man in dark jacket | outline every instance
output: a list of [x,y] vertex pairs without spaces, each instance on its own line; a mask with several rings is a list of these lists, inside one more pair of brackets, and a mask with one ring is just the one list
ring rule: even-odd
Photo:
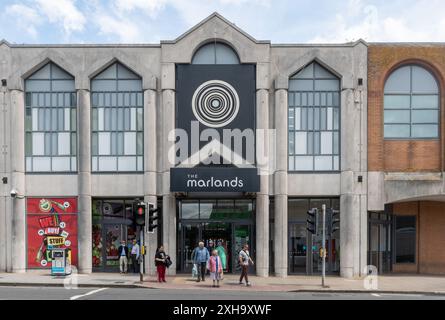
[[118,249],[119,257],[119,264],[120,272],[121,274],[126,273],[127,273],[128,261],[128,246],[127,248],[126,243],[123,239],[121,242],[121,244]]

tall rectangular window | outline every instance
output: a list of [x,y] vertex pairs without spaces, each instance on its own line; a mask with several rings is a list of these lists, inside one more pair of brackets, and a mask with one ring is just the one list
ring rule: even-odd
[[119,63],[115,63],[98,75],[92,81],[92,172],[130,172],[143,171],[143,102],[142,81],[140,77]]
[[77,171],[77,103],[74,78],[69,74],[52,63],[48,63],[25,80],[25,146],[26,172],[72,172]]
[[416,263],[416,216],[395,216],[395,263]]
[[288,135],[289,149],[288,167],[289,171],[340,171],[340,83],[337,77],[317,63],[314,62],[290,78],[289,84]]

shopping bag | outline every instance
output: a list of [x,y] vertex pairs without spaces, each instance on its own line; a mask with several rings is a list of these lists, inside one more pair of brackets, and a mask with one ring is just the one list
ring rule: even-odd
[[192,273],[192,278],[196,278],[198,275],[198,271],[197,264],[193,264]]

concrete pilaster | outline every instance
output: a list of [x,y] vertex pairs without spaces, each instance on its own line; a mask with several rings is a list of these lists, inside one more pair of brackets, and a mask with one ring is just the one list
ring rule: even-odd
[[276,170],[274,176],[274,193],[275,197],[274,208],[274,253],[275,275],[281,277],[286,277],[288,273],[288,207],[287,184],[287,160],[288,120],[287,116],[288,102],[288,94],[287,89],[277,88],[275,95],[275,118],[276,140]]
[[0,117],[0,144],[1,148],[0,161],[0,167],[1,177],[7,177],[9,182],[8,184],[2,184],[0,200],[0,272],[5,272],[11,269],[10,265],[11,243],[9,238],[11,234],[11,225],[10,208],[7,207],[11,203],[10,194],[10,179],[11,181],[10,170],[8,167],[9,161],[8,157],[9,153],[8,147],[9,135],[9,129],[8,124],[10,124],[9,114],[7,100],[9,100],[9,94],[6,88],[0,88],[0,110],[1,108]]
[[[342,277],[351,278],[355,278],[361,276],[367,264],[367,181],[366,127],[367,112],[366,103],[366,98],[360,90],[356,89],[347,89],[342,91],[342,117],[341,121],[342,125],[342,149],[341,153],[342,159],[340,210],[340,273]],[[359,176],[363,176],[363,182],[358,181]],[[356,134],[349,134],[352,132]]]
[[[268,163],[258,163],[258,169],[261,174],[260,181],[260,191],[257,195],[256,202],[256,270],[257,276],[265,277],[269,277],[269,172]],[[264,89],[257,90],[257,129],[267,130],[269,126],[269,100],[268,91]],[[257,151],[259,144],[263,144],[264,156],[270,157],[269,152],[268,140],[263,138],[261,142],[259,138],[257,140]]]
[[11,146],[15,146],[11,150],[11,189],[14,188],[18,191],[18,197],[12,200],[12,250],[11,254],[12,258],[12,272],[26,272],[26,227],[25,198],[22,196],[25,196],[25,152],[24,148],[25,134],[24,122],[25,110],[24,104],[25,100],[23,91],[19,90],[12,90],[10,98],[10,107],[11,123],[13,123],[11,138]]
[[90,91],[81,89],[77,93],[78,103],[78,126],[79,148],[78,152],[79,174],[79,198],[78,203],[79,207],[78,226],[78,259],[79,263],[78,267],[80,273],[92,273],[92,208],[91,185],[91,137],[90,116],[91,112]]
[[174,142],[168,140],[169,133],[175,129],[175,63],[163,63],[161,70],[162,76],[161,80],[162,98],[161,108],[162,112],[162,143],[163,147],[162,158],[162,193],[163,197],[162,202],[162,223],[163,243],[165,250],[172,260],[174,264],[166,271],[170,275],[176,274],[177,257],[176,246],[177,225],[176,214],[176,200],[174,195],[170,191],[170,168],[175,165],[168,156],[170,149],[174,146]]
[[[156,133],[156,90],[152,89],[144,90],[144,201],[155,204],[157,208],[156,185],[156,171],[157,159],[156,152],[157,148]],[[145,242],[147,250],[145,258],[145,268],[147,274],[154,276],[156,271],[153,261],[157,246],[158,246],[157,239],[158,229],[155,229],[153,233],[145,233]]]

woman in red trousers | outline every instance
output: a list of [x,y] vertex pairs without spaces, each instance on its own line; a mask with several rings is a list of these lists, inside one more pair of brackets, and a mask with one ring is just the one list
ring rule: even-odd
[[165,278],[166,266],[166,262],[167,256],[164,251],[164,247],[162,245],[157,249],[155,257],[155,264],[157,268],[158,280],[158,282],[166,282]]

